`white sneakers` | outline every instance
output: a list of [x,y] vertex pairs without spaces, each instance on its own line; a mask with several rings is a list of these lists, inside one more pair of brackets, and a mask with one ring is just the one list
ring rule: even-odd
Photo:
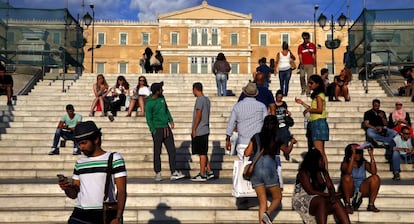
[[162,180],[161,173],[162,172],[158,172],[158,174],[157,172],[154,178],[155,181],[161,181]]
[[181,179],[185,177],[185,175],[181,173],[182,172],[177,170],[173,172],[170,178],[170,180],[176,180]]

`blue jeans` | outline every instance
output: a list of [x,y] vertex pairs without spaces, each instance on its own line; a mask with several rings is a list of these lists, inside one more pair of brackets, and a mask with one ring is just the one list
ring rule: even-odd
[[54,139],[53,138],[52,148],[57,148],[57,145],[59,141],[60,137],[62,137],[67,140],[71,140],[74,141],[74,148],[80,148],[76,140],[75,142],[74,133],[71,131],[65,131],[59,128],[57,128],[55,132]]
[[279,71],[280,91],[281,90],[284,96],[287,96],[288,94],[289,88],[289,84],[292,72],[292,71],[293,70],[289,69],[284,71]]
[[393,143],[393,139],[397,134],[397,132],[391,129],[387,128],[386,129],[386,133],[384,136],[379,134],[376,129],[372,128],[368,128],[367,131],[367,137],[376,141],[379,141],[389,145],[392,145]]
[[217,96],[226,96],[227,88],[227,75],[223,73],[217,73],[216,76],[217,94]]
[[[413,155],[409,154],[401,154],[400,151],[394,150],[393,149],[392,160],[392,171],[395,172],[400,171],[401,159],[401,157],[403,157],[407,158]],[[407,161],[409,161],[408,158]]]

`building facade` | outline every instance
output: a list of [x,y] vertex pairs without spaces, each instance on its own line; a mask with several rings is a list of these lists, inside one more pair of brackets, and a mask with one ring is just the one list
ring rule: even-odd
[[[309,21],[303,22],[253,22],[251,14],[243,14],[209,5],[206,1],[195,7],[158,15],[158,21],[154,22],[114,21],[96,21],[94,27],[94,45],[101,44],[100,49],[94,49],[94,73],[145,73],[144,69],[138,63],[146,47],[151,48],[153,52],[160,50],[164,58],[164,73],[175,73],[184,74],[193,73],[210,74],[212,66],[218,53],[223,52],[232,67],[231,73],[238,74],[248,74],[254,72],[260,58],[266,57],[268,62],[280,51],[283,41],[287,41],[293,54],[297,56],[297,48],[302,42],[301,33],[305,31],[310,32],[312,42],[314,42],[314,32],[316,31],[318,50],[317,58],[318,64],[318,70],[323,67],[332,68],[331,50],[324,47],[324,42],[332,37],[330,31],[325,31],[318,27],[314,28],[314,23]],[[343,67],[342,59],[348,39],[346,29],[335,31],[334,38],[340,39],[342,43],[340,47],[334,51],[335,55],[335,61],[334,66],[336,71]],[[92,58],[92,54],[86,50],[92,46],[92,27],[85,27],[84,36],[87,40],[84,62],[85,72],[90,72]]]

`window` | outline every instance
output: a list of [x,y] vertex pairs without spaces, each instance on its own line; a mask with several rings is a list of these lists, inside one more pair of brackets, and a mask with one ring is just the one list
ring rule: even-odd
[[178,40],[179,42],[178,37],[178,33],[176,32],[172,32],[171,35],[171,45],[176,46],[178,45]]
[[327,34],[326,35],[326,40],[333,40],[332,35],[331,33]]
[[191,44],[192,46],[196,46],[197,44],[197,28],[192,28],[191,31]]
[[142,32],[142,45],[147,46],[149,45],[149,33],[144,32],[143,34]]
[[334,74],[333,71],[334,66],[333,65],[332,63],[327,63],[326,65],[328,66],[326,66],[329,71],[330,74]]
[[191,68],[190,69],[191,73],[195,74],[198,73],[198,68],[197,70],[198,66],[197,61],[197,57],[191,57],[191,66],[190,64]]
[[170,64],[170,73],[173,74],[178,74],[179,72],[179,68],[178,63],[174,62]]
[[231,36],[231,46],[238,46],[238,33],[232,33]]
[[231,72],[229,73],[234,74],[239,74],[239,63],[230,63],[231,67]]
[[97,71],[95,72],[100,73],[105,73],[105,63],[98,62],[97,64],[96,62],[97,67]]
[[202,30],[201,43],[202,46],[207,46],[208,35],[208,31],[207,28],[203,28]]
[[60,33],[56,32],[55,31],[52,35],[53,40],[53,44],[60,45],[61,41],[61,37]]
[[212,40],[210,41],[213,43],[210,43],[214,46],[217,46],[218,44],[218,29],[216,28],[212,28],[211,32],[212,32],[211,36]]
[[287,33],[282,33],[281,36],[281,46],[283,42],[287,42],[290,46],[290,35]]
[[126,74],[127,72],[127,64],[126,62],[123,62],[119,63],[119,73],[122,74]]
[[128,38],[127,40],[128,36],[127,33],[120,33],[120,38],[119,36],[120,42],[119,44],[122,45],[127,45],[128,43]]
[[11,44],[15,42],[15,33],[13,32],[7,32],[7,40],[9,44]]
[[216,57],[211,57],[211,64],[213,65],[216,61]]
[[201,72],[202,74],[206,74],[209,73],[208,70],[208,61],[207,59],[209,58],[205,57],[202,57],[201,60]]
[[263,33],[259,34],[259,46],[267,46],[267,35],[266,33]]
[[105,45],[106,41],[105,39],[106,37],[105,33],[99,32],[101,33],[97,33],[98,41],[97,39],[97,44],[104,45]]

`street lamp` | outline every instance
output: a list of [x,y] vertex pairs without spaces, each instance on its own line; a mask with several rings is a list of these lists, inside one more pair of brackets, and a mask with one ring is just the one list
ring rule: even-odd
[[[316,30],[316,17],[317,11],[319,7],[320,6],[316,5],[314,7],[314,22],[313,20],[314,28],[314,41],[313,39],[315,46],[317,45]],[[315,54],[315,73],[313,74],[317,74],[318,73],[317,62],[317,54]]]
[[99,43],[95,48],[94,43],[94,23],[95,19],[94,8],[94,4],[92,3],[90,3],[90,7],[92,10],[92,16],[91,16],[88,11],[83,17],[84,22],[87,27],[89,27],[92,23],[92,47],[87,50],[90,51],[91,51],[91,73],[93,73],[94,63],[94,49],[96,48],[100,48],[101,46]]
[[[329,49],[331,49],[332,57],[332,74],[334,74],[334,63],[335,65],[334,56],[334,49],[338,48],[340,45],[340,40],[338,39],[334,39],[334,31],[338,29],[335,29],[335,23],[333,19],[333,15],[331,15],[331,20],[329,29],[331,30],[331,38],[332,39],[325,41],[325,46]],[[347,18],[342,12],[341,14],[337,20],[338,24],[341,28],[337,30],[342,30],[346,23],[347,19]],[[327,21],[327,17],[323,14],[321,13],[318,19],[319,26],[324,30],[324,28],[326,25]]]

